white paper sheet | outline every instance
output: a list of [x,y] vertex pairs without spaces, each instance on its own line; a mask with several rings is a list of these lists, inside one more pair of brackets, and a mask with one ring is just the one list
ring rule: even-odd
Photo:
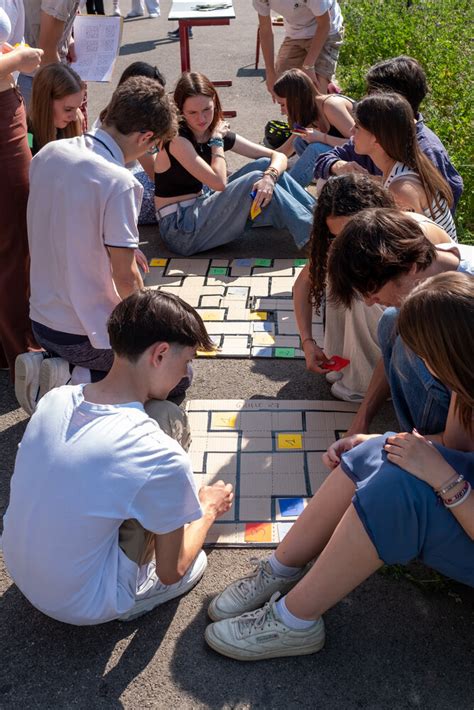
[[119,52],[123,20],[119,17],[112,17],[96,15],[77,15],[74,24],[75,49],[78,60],[71,65],[84,81],[106,82],[110,81],[117,56]]

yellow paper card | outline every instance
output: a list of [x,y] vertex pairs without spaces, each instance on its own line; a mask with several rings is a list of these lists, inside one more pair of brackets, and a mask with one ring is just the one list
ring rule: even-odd
[[267,312],[259,311],[254,311],[250,313],[249,318],[251,320],[267,320]]
[[303,447],[302,434],[284,433],[277,434],[278,449],[302,449]]
[[161,267],[166,266],[168,260],[163,258],[152,258],[150,261],[149,265],[152,267]]
[[255,201],[252,204],[250,211],[250,216],[253,221],[262,211],[262,209],[257,205]]
[[245,527],[245,542],[264,543],[269,543],[273,542],[272,527],[272,523],[247,523]]
[[263,332],[261,333],[256,333],[253,335],[252,344],[254,345],[261,346],[274,345],[275,341],[274,337],[268,333]]
[[235,429],[236,427],[238,413],[220,412],[213,412],[211,418],[211,428],[224,428]]
[[219,310],[200,311],[199,313],[203,321],[222,321],[224,318],[224,310],[221,309]]

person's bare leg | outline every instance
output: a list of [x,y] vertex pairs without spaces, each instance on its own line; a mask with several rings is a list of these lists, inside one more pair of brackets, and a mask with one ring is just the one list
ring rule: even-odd
[[377,552],[364,527],[353,505],[350,505],[341,520],[328,543],[313,566],[306,575],[284,598],[288,610],[299,618],[310,620],[319,618],[323,613],[333,606],[377,570],[384,563],[379,558]]
[[302,567],[315,558],[324,548],[350,504],[355,488],[354,484],[338,465],[331,473],[277,548],[275,555],[279,562],[290,567]]

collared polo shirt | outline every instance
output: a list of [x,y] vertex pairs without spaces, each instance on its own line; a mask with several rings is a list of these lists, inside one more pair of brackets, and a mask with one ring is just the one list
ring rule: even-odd
[[111,348],[105,324],[113,308],[121,301],[113,281],[110,258],[107,247],[137,248],[139,239],[137,224],[143,191],[142,186],[124,166],[124,156],[118,145],[107,132],[97,128],[89,135],[51,142],[41,149],[31,162],[30,175],[30,192],[27,211],[28,233],[31,262],[31,283],[30,316],[32,320],[55,330],[78,335],[87,335],[94,348]]
[[268,16],[273,11],[284,18],[285,36],[290,39],[309,39],[313,37],[316,31],[318,17],[329,11],[330,23],[329,35],[339,32],[342,28],[343,18],[337,0],[253,0],[253,6],[259,15]]

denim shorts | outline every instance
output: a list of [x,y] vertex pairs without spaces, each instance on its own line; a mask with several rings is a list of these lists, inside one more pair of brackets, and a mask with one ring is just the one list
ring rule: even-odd
[[[388,564],[400,563],[405,564],[416,558],[450,578],[474,587],[474,541],[469,538],[450,510],[444,507],[440,499],[429,485],[389,461],[383,447],[387,438],[394,434],[389,432],[359,445],[343,455],[341,461],[342,469],[356,485],[353,504],[381,560]],[[460,452],[435,444],[444,459],[474,487],[474,453]]]

